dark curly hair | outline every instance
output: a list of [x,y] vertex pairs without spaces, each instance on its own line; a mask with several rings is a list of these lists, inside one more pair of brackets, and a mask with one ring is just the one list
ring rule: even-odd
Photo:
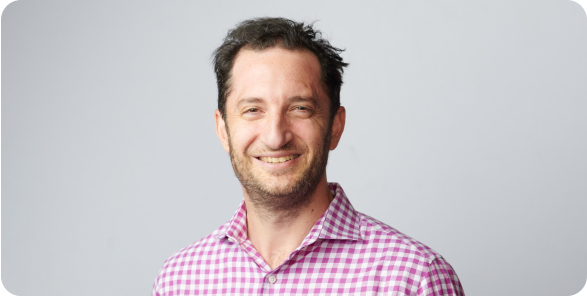
[[298,23],[284,18],[258,18],[242,21],[233,29],[229,31],[222,45],[213,52],[213,63],[217,80],[218,94],[218,109],[226,121],[226,100],[230,90],[231,71],[238,52],[243,48],[252,50],[261,51],[278,46],[290,50],[305,49],[314,53],[318,58],[321,68],[321,79],[326,92],[330,99],[330,119],[331,123],[340,105],[340,92],[342,81],[343,68],[348,66],[338,54],[344,50],[334,47],[326,40],[322,38],[320,31],[314,29],[311,24]]

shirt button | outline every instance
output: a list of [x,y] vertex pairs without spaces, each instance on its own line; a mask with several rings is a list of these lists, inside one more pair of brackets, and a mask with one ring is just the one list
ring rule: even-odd
[[277,279],[276,278],[274,275],[271,275],[269,278],[269,282],[273,284],[275,283]]

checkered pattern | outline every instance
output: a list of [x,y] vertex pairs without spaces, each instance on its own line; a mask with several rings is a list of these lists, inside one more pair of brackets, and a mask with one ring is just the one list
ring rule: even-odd
[[247,238],[246,223],[246,209],[243,201],[232,219],[208,236],[181,250],[165,261],[153,287],[153,296],[206,295],[415,295],[464,295],[460,282],[454,270],[442,257],[430,248],[371,217],[355,211],[338,183],[329,183],[331,192],[335,197],[327,210],[316,223],[302,243],[280,266],[272,271]]

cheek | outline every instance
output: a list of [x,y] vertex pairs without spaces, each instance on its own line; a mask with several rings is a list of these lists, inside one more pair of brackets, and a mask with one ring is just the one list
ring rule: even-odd
[[257,125],[251,124],[238,124],[233,127],[232,125],[229,130],[232,144],[234,149],[239,153],[244,153],[253,146],[255,140],[258,136],[258,132],[260,129]]
[[302,141],[309,147],[316,147],[320,145],[323,139],[323,134],[324,132],[320,126],[310,121],[299,121],[301,122],[296,122],[292,124],[292,130],[296,136],[298,138]]

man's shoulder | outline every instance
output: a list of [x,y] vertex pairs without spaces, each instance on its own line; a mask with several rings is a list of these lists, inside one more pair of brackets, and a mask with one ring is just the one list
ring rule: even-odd
[[230,222],[229,221],[219,227],[210,234],[191,244],[181,249],[168,258],[164,263],[163,269],[180,265],[188,261],[190,265],[197,264],[199,260],[215,253],[218,249],[223,247],[223,239],[218,237],[220,234],[225,232]]
[[361,234],[364,240],[381,245],[393,252],[408,253],[413,256],[417,256],[429,263],[438,258],[442,258],[442,256],[431,248],[415,239],[384,223],[370,216],[360,212],[357,212],[361,219]]

